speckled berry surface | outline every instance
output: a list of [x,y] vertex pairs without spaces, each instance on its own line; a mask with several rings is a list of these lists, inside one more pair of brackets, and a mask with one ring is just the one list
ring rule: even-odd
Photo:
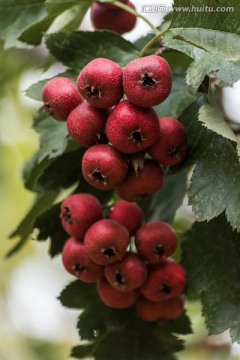
[[117,202],[112,209],[109,217],[112,219],[117,221],[124,225],[128,230],[131,236],[135,234],[137,230],[141,225],[143,221],[144,217],[143,211],[142,210],[138,205],[138,204],[132,202],[128,202],[124,200],[120,200],[122,201]]
[[156,265],[149,266],[147,279],[141,288],[141,293],[149,300],[157,302],[173,298],[181,294],[184,290],[186,283],[186,277],[185,272],[181,265],[172,260],[168,259],[164,262]]
[[124,180],[124,181],[117,186],[116,189],[117,194],[123,199],[130,202],[138,200],[138,199],[152,195],[156,192],[162,188],[164,180],[163,173],[161,168],[159,164],[154,160],[150,159],[146,159],[143,168],[138,170],[136,173],[132,167]]
[[63,264],[67,271],[78,278],[82,281],[91,283],[96,281],[103,277],[103,267],[98,265],[92,261],[85,248],[82,242],[81,242],[75,238],[71,237],[66,242],[63,248],[62,255],[62,260]]
[[107,121],[106,128],[106,133],[109,140],[116,148],[124,153],[136,153],[149,147],[155,143],[160,137],[160,129],[158,116],[154,109],[150,108],[142,108],[133,104],[126,100],[118,104],[111,113]]
[[172,86],[172,78],[171,69],[167,61],[162,57],[155,55],[148,56],[131,61],[125,68],[123,74],[123,81],[124,91],[128,99],[133,103],[139,106],[148,107],[157,105],[163,102],[170,94]]
[[79,93],[77,88],[71,80],[65,77],[57,77],[48,81],[44,87],[42,91],[42,97],[44,104],[44,110],[50,115],[57,120],[65,121],[72,110],[78,106],[82,101],[82,99]]
[[63,227],[68,234],[74,237],[81,239],[83,238],[86,232],[91,225],[103,217],[103,213],[101,205],[98,199],[92,195],[83,193],[79,194],[74,194],[69,196],[62,202],[61,207],[61,211],[60,216]]
[[105,144],[101,144],[90,147],[86,152],[83,157],[82,162],[82,169],[83,175],[87,182],[97,189],[104,190],[108,190],[112,189],[116,186],[123,181],[127,174],[128,168],[126,161],[123,155],[118,152],[113,146]]
[[116,262],[120,260],[125,256],[127,248],[130,242],[130,238],[129,234],[127,230],[124,226],[117,222],[113,220],[108,219],[104,219],[95,223],[90,227],[85,236],[84,243],[86,249],[93,261],[100,265],[105,265],[110,264]]
[[119,102],[123,96],[122,73],[122,68],[116,63],[108,59],[104,58],[97,58],[88,63],[82,70],[79,74],[77,81],[78,90],[83,97],[88,103],[94,107],[99,108],[106,108],[111,107]]
[[148,151],[151,156],[162,164],[165,165],[176,165],[182,162],[186,156],[187,152],[187,137],[185,129],[182,123],[176,119],[170,118],[161,118],[160,121],[161,132],[160,133],[160,137],[154,145],[150,147]]
[[105,266],[104,270],[104,274],[107,280],[110,284],[114,288],[119,291],[126,292],[131,291],[140,287],[144,282],[147,276],[147,272],[145,264],[141,258],[137,254],[131,253],[127,253],[122,260],[110,265]]
[[75,141],[79,143],[83,146],[88,147],[96,144],[101,141],[104,136],[104,131],[109,111],[105,109],[98,109],[94,108],[86,102],[84,102],[76,107],[69,115],[67,119],[67,128],[70,135]]
[[145,224],[140,228],[138,230],[135,237],[135,244],[139,254],[140,254],[147,260],[151,263],[158,263],[170,256],[175,252],[177,243],[175,233],[171,226],[164,222],[160,221],[153,221]]
[[138,295],[138,291],[136,290],[130,291],[126,293],[120,292],[115,289],[104,279],[98,282],[97,287],[98,293],[101,300],[108,306],[113,308],[120,309],[128,308],[134,305],[136,302]]

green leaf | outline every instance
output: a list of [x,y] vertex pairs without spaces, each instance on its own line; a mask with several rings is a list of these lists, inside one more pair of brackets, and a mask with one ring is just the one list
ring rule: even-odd
[[[193,5],[192,0],[175,0],[174,3],[175,10],[173,12],[173,16],[171,26],[171,28],[176,27],[190,28],[209,29],[218,30],[233,33],[240,34],[239,23],[239,19],[240,9],[238,0],[225,0],[223,4],[218,1],[213,2],[212,0],[196,0]],[[220,11],[216,9],[219,7],[224,7],[227,11]],[[210,7],[211,11],[207,11],[206,6]],[[235,9],[226,9],[229,7],[233,7]]]
[[83,5],[90,7],[93,2],[93,0],[46,0],[46,6],[50,14],[54,14],[57,13],[59,14],[71,8],[72,7],[80,4]]
[[192,105],[183,113],[180,119],[185,126],[188,138],[188,155],[185,161],[180,167],[183,167],[192,164],[196,164],[193,174],[191,178],[189,193],[189,203],[193,206],[193,210],[198,221],[210,220],[219,215],[224,211],[228,220],[233,228],[240,231],[240,210],[239,206],[240,190],[238,185],[240,182],[240,166],[235,144],[203,126],[198,119],[199,108],[204,104],[200,102]]
[[63,247],[65,243],[69,236],[64,230],[62,226],[59,214],[60,214],[60,203],[52,207],[46,211],[36,218],[34,224],[34,228],[38,228],[39,232],[37,240],[40,241],[50,240],[50,244],[48,252],[53,257],[61,253]]
[[164,185],[162,189],[157,193],[153,196],[150,204],[149,213],[150,211],[149,221],[165,221],[171,224],[173,221],[177,210],[182,204],[186,191],[186,185],[187,177],[184,172],[178,172],[178,173],[171,175],[166,176],[164,180]]
[[90,357],[94,348],[94,344],[82,344],[84,345],[79,345],[72,348],[70,356],[76,358],[81,359],[85,359],[85,358],[89,359],[89,355]]
[[58,191],[50,194],[38,194],[33,205],[25,217],[18,226],[16,230],[10,235],[10,239],[11,238],[19,237],[20,239],[16,245],[8,252],[7,256],[10,256],[17,252],[24,244],[28,239],[34,228],[34,224],[36,217],[43,213],[45,210],[51,207],[54,201],[58,195]]
[[118,63],[122,66],[124,66],[130,61],[136,58],[139,53],[138,49],[128,41],[124,39],[119,35],[110,31],[106,31],[100,30],[101,31],[87,32],[80,31],[78,32],[61,32],[53,34],[47,36],[46,41],[47,47],[56,59],[69,67],[79,71],[90,61],[98,57],[102,57],[107,58]]
[[186,108],[196,100],[196,96],[190,88],[186,86],[184,82],[184,78],[182,74],[173,74],[173,83],[171,92],[168,98],[164,102],[159,105],[154,107],[160,118],[165,117],[172,117],[178,119],[179,117]]
[[70,308],[78,309],[82,309],[88,306],[90,300],[95,298],[98,296],[96,290],[96,285],[82,282],[79,280],[75,280],[75,281],[66,286],[67,287],[63,290],[58,298],[63,306]]
[[199,88],[206,75],[212,74],[223,81],[228,85],[231,85],[235,82],[240,78],[240,62],[231,62],[223,60],[222,58],[204,50],[198,48],[193,45],[181,40],[173,38],[173,34],[169,31],[164,38],[164,45],[176,50],[184,53],[190,57],[194,60],[187,70],[186,77],[186,81],[193,89],[195,91]]
[[217,218],[209,222],[195,223],[192,228],[186,235],[183,245],[182,263],[187,273],[187,294],[198,294],[201,299],[205,320],[211,334],[217,334],[229,329],[230,330],[233,341],[240,341],[240,292],[239,294],[240,283],[239,272],[240,274],[240,236],[236,231],[232,231],[224,216],[222,215]]
[[40,21],[48,15],[44,0],[8,0],[6,3],[6,0],[0,0],[0,36],[5,42],[5,47],[10,47],[16,45],[16,40],[23,31],[35,23]]

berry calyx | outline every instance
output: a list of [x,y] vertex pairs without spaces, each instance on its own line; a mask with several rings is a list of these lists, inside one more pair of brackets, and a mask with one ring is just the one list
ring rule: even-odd
[[164,222],[158,221],[150,222],[145,224],[140,228],[138,230],[135,237],[135,244],[139,254],[141,254],[145,258],[152,264],[158,263],[162,261],[174,253],[176,249],[176,236],[171,226]]
[[68,234],[79,239],[83,238],[86,232],[91,225],[103,217],[103,213],[101,205],[97,198],[89,194],[81,193],[83,194],[74,194],[69,196],[62,202],[61,207],[61,211],[60,216],[63,227]]
[[75,141],[79,143],[83,146],[88,147],[96,144],[107,138],[104,132],[106,121],[109,114],[108,110],[102,109],[98,109],[94,108],[86,102],[84,102],[76,107],[69,115],[67,119],[67,128],[70,135]]
[[116,191],[119,196],[123,199],[130,202],[135,201],[141,198],[150,196],[161,189],[163,185],[163,173],[161,168],[159,164],[154,160],[150,159],[146,159],[143,168],[136,173],[132,167],[124,180],[116,187]]
[[126,176],[128,168],[125,159],[113,146],[105,144],[101,144],[90,147],[86,152],[83,157],[82,162],[82,169],[83,175],[86,181],[94,187],[101,190],[108,190],[112,189],[116,186],[123,181]]
[[111,286],[104,278],[97,283],[97,290],[100,298],[107,306],[118,309],[123,309],[128,308],[134,305],[136,302],[138,296],[138,292],[137,290],[133,290],[126,293],[125,293],[118,291]]
[[167,61],[163,58],[156,55],[151,55],[131,61],[125,68],[123,74],[123,81],[124,91],[129,101],[139,106],[148,107],[157,105],[164,101],[169,96],[172,85],[172,78],[171,69]]
[[[134,28],[137,19],[135,15],[123,9],[118,8],[115,6],[108,4],[96,3],[92,5],[91,9],[91,13],[90,15],[92,24],[95,29],[104,29],[111,30],[117,33],[122,34],[126,33],[130,31]],[[135,10],[135,6],[129,1],[126,1],[126,5]]]
[[106,133],[109,140],[113,145],[115,147],[122,152],[127,154],[139,152],[153,145],[159,138],[160,128],[157,113],[151,108],[142,108],[133,104],[126,100],[120,103],[114,108],[109,117],[106,124]]
[[77,89],[77,88],[71,80],[65,77],[57,77],[48,81],[43,88],[42,93],[42,97],[44,104],[44,110],[50,115],[57,120],[63,121],[67,120],[67,118],[71,111],[79,105],[82,101],[81,97]]
[[84,282],[89,282],[89,283],[98,281],[103,275],[103,267],[99,266],[94,262],[92,260],[89,256],[82,242],[81,242],[75,238],[71,237],[66,242],[63,248],[62,255],[62,261],[64,266],[67,271],[78,278]]
[[108,219],[104,219],[96,222],[90,227],[85,236],[84,243],[86,249],[93,261],[100,265],[106,265],[111,264],[120,260],[125,256],[127,248],[130,242],[130,238],[129,234],[127,230],[124,226],[117,222],[113,220]]
[[159,140],[157,140],[155,144],[148,149],[150,156],[164,165],[170,165],[170,166],[179,164],[183,161],[187,153],[187,137],[185,129],[182,123],[175,119],[171,118],[161,118],[160,121],[161,131]]
[[183,292],[186,284],[186,277],[185,272],[181,265],[172,260],[168,259],[165,262],[149,267],[148,274],[147,278],[141,289],[142,294],[149,300],[158,302],[159,301],[170,299],[179,295]]
[[83,97],[92,106],[98,108],[107,108],[111,107],[119,102],[123,96],[122,75],[122,68],[116,63],[108,59],[104,58],[97,58],[88,63],[82,70],[79,75],[77,81],[78,90]]
[[129,202],[122,200],[118,202],[117,202],[112,209],[110,215],[110,219],[116,220],[122,224],[128,229],[130,236],[134,235],[139,227],[140,227],[144,218],[144,215],[142,209],[135,203]]
[[133,253],[127,253],[122,260],[110,265],[105,266],[104,273],[106,278],[112,287],[119,291],[126,292],[131,291],[140,287],[144,282],[147,276],[146,267],[144,263],[138,255]]

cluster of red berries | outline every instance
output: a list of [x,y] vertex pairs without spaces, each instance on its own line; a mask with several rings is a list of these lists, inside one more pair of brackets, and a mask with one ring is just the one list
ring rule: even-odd
[[166,222],[156,221],[143,224],[144,216],[140,207],[136,203],[120,200],[110,211],[108,218],[104,219],[102,207],[97,198],[89,194],[72,194],[62,202],[60,215],[63,227],[71,237],[66,241],[62,253],[62,260],[66,270],[82,281],[90,283],[97,282],[97,289],[100,299],[108,306],[113,308],[122,309],[135,305],[139,317],[146,321],[155,321],[162,318],[171,319],[180,316],[184,307],[184,299],[182,295],[186,282],[186,277],[183,268],[173,260],[169,258],[176,249],[176,236],[172,228]]
[[[135,15],[125,10],[115,6],[113,4],[107,3],[94,2],[91,8],[91,13],[90,15],[92,24],[95,29],[105,29],[113,31],[117,33],[122,34],[126,33],[132,30],[135,26],[137,19]],[[123,3],[135,11],[135,6],[131,2],[127,0],[119,0]]]
[[[169,96],[172,84],[171,70],[166,60],[156,55],[152,55],[131,61],[124,70],[117,64],[109,59],[97,58],[86,65],[79,74],[77,81],[77,88],[68,78],[56,78],[49,81],[43,89],[43,98],[46,110],[54,117],[59,120],[66,120],[67,128],[70,135],[75,141],[88,148],[85,153],[82,160],[82,173],[87,182],[97,189],[104,190],[114,189],[121,198],[127,201],[135,201],[144,196],[149,196],[160,190],[163,184],[163,176],[162,165],[176,165],[184,159],[187,151],[187,139],[184,127],[178,120],[170,118],[163,118],[159,121],[157,113],[152,107],[161,103]],[[122,100],[125,93],[127,100]],[[82,98],[86,99],[83,103]]]

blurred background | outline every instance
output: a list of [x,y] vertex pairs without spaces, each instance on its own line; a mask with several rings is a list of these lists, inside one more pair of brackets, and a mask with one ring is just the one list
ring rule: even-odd
[[[78,311],[63,308],[56,298],[62,290],[72,279],[63,268],[59,257],[51,260],[48,255],[48,242],[29,241],[22,251],[9,259],[5,260],[5,254],[11,247],[11,241],[8,237],[25,215],[33,200],[33,194],[25,189],[21,178],[22,167],[38,147],[38,135],[31,129],[32,115],[41,104],[26,97],[24,92],[31,84],[44,78],[48,78],[64,69],[60,64],[54,65],[44,75],[40,68],[45,62],[48,55],[45,47],[42,45],[37,48],[28,50],[16,49],[1,50],[0,75],[0,212],[1,245],[0,250],[0,360],[63,360],[68,359],[70,347],[78,343],[78,336],[76,326]],[[186,338],[188,344],[187,349],[178,355],[179,360],[193,359],[198,360],[235,360],[240,359],[240,352],[238,344],[231,345],[228,333],[212,337],[207,337],[207,333],[201,313],[201,306],[196,302],[192,301],[187,303],[187,309],[193,321],[194,334]],[[237,109],[240,95],[240,83],[223,91],[222,104],[227,118],[235,122],[239,122]],[[138,20],[136,28],[124,36],[133,41],[150,30],[142,20]],[[156,26],[160,25],[161,19],[165,13],[144,13]],[[183,217],[192,217],[191,210],[185,206],[178,213],[177,220]],[[87,13],[81,28],[85,30],[91,30],[90,17]],[[143,11],[144,0],[138,1],[132,0],[139,12]],[[154,4],[172,5],[170,1],[154,0]],[[55,31],[53,26],[49,31]]]

